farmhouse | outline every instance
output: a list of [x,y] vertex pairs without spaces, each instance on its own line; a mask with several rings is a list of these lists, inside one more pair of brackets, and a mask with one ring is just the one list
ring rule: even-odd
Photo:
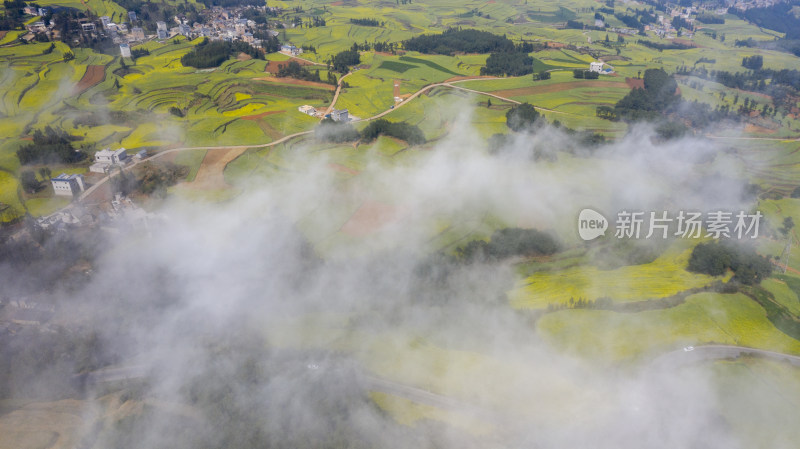
[[66,196],[75,196],[84,191],[85,187],[84,183],[83,176],[78,174],[68,175],[63,173],[51,180],[55,195]]
[[317,112],[317,110],[312,106],[308,105],[304,105],[299,107],[298,108],[299,111],[310,116],[315,116]]
[[345,122],[349,121],[349,113],[347,109],[340,109],[342,110],[333,109],[330,115],[332,120],[337,121],[341,121]]
[[145,39],[145,36],[143,28],[139,27],[132,27],[130,35],[130,39],[136,41],[140,41]]
[[130,58],[131,56],[131,52],[130,47],[127,43],[123,43],[119,45],[121,57],[126,58]]
[[302,49],[300,49],[292,45],[282,45],[281,48],[280,52],[287,55],[296,56],[302,53]]
[[603,66],[603,62],[592,62],[591,61],[589,70],[592,72],[601,73],[602,71]]
[[109,167],[115,164],[123,165],[128,162],[128,157],[125,149],[120,147],[117,151],[112,151],[107,148],[95,153],[95,163],[90,167],[90,171],[97,173],[105,173]]

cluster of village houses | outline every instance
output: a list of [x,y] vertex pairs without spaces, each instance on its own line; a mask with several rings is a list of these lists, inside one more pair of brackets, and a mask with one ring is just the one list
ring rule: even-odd
[[330,113],[326,113],[325,111],[318,110],[312,106],[308,105],[305,105],[298,107],[299,113],[300,112],[310,116],[318,118],[329,118],[335,121],[347,122],[352,120],[347,109],[332,109]]
[[[135,11],[129,11],[127,15],[128,23],[116,23],[108,16],[99,17],[99,23],[87,18],[79,20],[81,31],[94,38],[104,35],[110,38],[119,45],[122,57],[130,57],[130,44],[152,39],[164,40],[181,35],[191,38],[206,37],[212,40],[235,41],[243,41],[257,48],[261,46],[261,40],[254,37],[253,32],[257,27],[254,21],[242,17],[243,8],[228,8],[214,7],[201,12],[206,18],[206,23],[190,23],[185,15],[176,15],[171,22],[160,21],[156,22],[156,34],[148,34],[142,27],[133,25],[140,22]],[[31,41],[36,33],[45,33],[51,40],[60,38],[58,29],[54,29],[54,24],[40,20],[25,26],[30,33],[26,38]],[[29,6],[24,9],[26,14],[44,17],[51,11],[47,8],[40,8]],[[293,55],[302,54],[302,49],[289,45],[281,47],[282,52]],[[281,12],[273,7],[250,7],[266,12]],[[270,36],[277,37],[279,33],[271,29],[266,31]]]
[[[142,150],[132,157],[129,157],[125,148],[120,148],[116,150],[111,150],[107,148],[95,153],[94,158],[94,162],[90,167],[90,172],[103,174],[108,173],[111,168],[116,166],[122,168],[134,161],[143,159],[146,155],[146,151]],[[51,181],[55,195],[64,196],[76,197],[86,190],[86,185],[83,175],[77,174],[68,175],[63,173],[55,177],[51,178]]]

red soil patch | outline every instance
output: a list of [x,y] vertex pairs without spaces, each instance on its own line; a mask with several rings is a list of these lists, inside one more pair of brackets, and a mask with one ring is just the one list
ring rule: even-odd
[[547,48],[563,48],[567,46],[566,44],[558,42],[546,42],[547,46]]
[[0,39],[4,38],[7,33],[7,31],[6,30],[2,30],[1,32],[0,30]]
[[269,111],[254,115],[250,115],[241,117],[241,119],[246,120],[257,120],[266,116],[283,113],[287,112],[284,110],[280,110],[278,111]]
[[691,41],[684,39],[678,38],[677,38],[670,40],[673,42],[692,47],[699,47],[692,41]]
[[288,66],[289,62],[294,61],[298,63],[299,65],[304,66],[315,65],[308,61],[296,58],[290,58],[289,60],[281,61],[269,61],[266,66],[265,72],[272,73],[277,73],[279,69],[279,66]]
[[762,134],[773,134],[777,132],[777,130],[751,124],[747,124],[744,129],[745,133]]
[[622,83],[609,81],[580,81],[576,82],[571,82],[521,88],[496,91],[490,93],[507,98],[518,96],[523,96],[547,93],[551,93],[565,91],[580,88],[592,87],[593,88],[621,88],[626,85]]
[[357,236],[364,236],[373,233],[388,224],[394,221],[398,218],[398,209],[394,206],[367,199],[343,226],[340,230],[348,235]]
[[326,165],[332,169],[339,172],[346,173],[352,175],[358,175],[360,172],[356,170],[346,166],[340,164],[334,163],[330,163]]
[[195,179],[191,182],[182,184],[183,188],[189,188],[201,190],[210,190],[223,189],[230,186],[225,182],[223,171],[228,164],[246,151],[246,148],[232,148],[230,149],[222,149],[208,150],[199,168]]
[[89,65],[87,68],[85,73],[79,82],[76,87],[76,93],[82,93],[105,79],[105,67],[101,65]]
[[345,3],[342,1],[338,1],[331,3],[331,6],[341,6]]
[[334,91],[336,87],[329,84],[302,80],[298,80],[293,78],[285,77],[281,78],[275,77],[264,77],[260,78],[255,78],[255,80],[265,81],[278,83],[285,84],[298,85],[317,88]]
[[638,88],[644,88],[644,79],[628,78],[626,77],[625,81],[631,89]]
[[237,55],[237,60],[240,61],[245,61],[250,60],[253,58],[251,56],[245,53],[241,52]]

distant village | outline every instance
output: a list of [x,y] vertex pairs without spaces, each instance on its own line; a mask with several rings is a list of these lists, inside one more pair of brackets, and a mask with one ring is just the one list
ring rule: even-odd
[[[269,27],[294,27],[296,24],[285,24],[278,22],[268,24],[265,19],[258,22],[249,17],[274,17],[282,12],[279,8],[263,6],[246,6],[231,8],[214,7],[202,10],[194,18],[199,20],[192,21],[190,17],[184,14],[175,14],[170,21],[155,21],[155,29],[148,31],[142,20],[135,11],[128,11],[126,23],[116,23],[108,15],[97,18],[85,17],[74,19],[77,33],[69,44],[78,44],[107,39],[120,46],[120,54],[124,57],[131,57],[130,45],[154,39],[165,40],[181,36],[193,39],[199,37],[223,41],[243,41],[256,48],[263,48],[263,41],[278,36],[279,32]],[[43,18],[25,26],[29,33],[21,38],[27,41],[33,41],[39,35],[46,36],[48,40],[62,40],[62,32],[53,20],[45,19],[55,13],[54,8],[44,8],[28,6],[23,10],[26,14]],[[286,44],[281,49],[284,53],[295,55],[302,53],[302,49]]]

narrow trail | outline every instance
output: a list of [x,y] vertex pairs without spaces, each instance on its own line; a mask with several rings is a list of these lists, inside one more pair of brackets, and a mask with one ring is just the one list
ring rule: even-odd
[[[379,119],[406,105],[421,95],[437,87],[444,87],[494,98],[513,104],[522,104],[519,101],[493,94],[455,85],[456,84],[475,80],[469,79],[460,80],[430,84],[421,88],[407,98],[386,110],[368,118],[361,118],[353,122],[365,122]],[[230,146],[204,146],[175,148],[162,151],[126,167],[131,168],[145,162],[155,160],[169,154],[185,151],[204,149],[213,151],[226,150],[240,150],[244,151],[250,148],[264,148],[274,146],[302,136],[313,134],[314,130],[310,130],[292,134],[271,142],[263,144]],[[800,137],[782,138],[738,137],[706,136],[707,138],[737,140],[767,140],[778,141],[795,140],[800,141]],[[80,196],[79,201],[89,196],[112,177],[116,175],[117,171],[110,175],[105,177],[90,187]],[[326,111],[326,114],[333,110],[341,92],[343,79],[354,72],[349,72],[340,79],[333,99]],[[570,113],[536,106],[537,110],[556,114],[577,115]],[[505,79],[497,77],[481,79],[485,80]]]

